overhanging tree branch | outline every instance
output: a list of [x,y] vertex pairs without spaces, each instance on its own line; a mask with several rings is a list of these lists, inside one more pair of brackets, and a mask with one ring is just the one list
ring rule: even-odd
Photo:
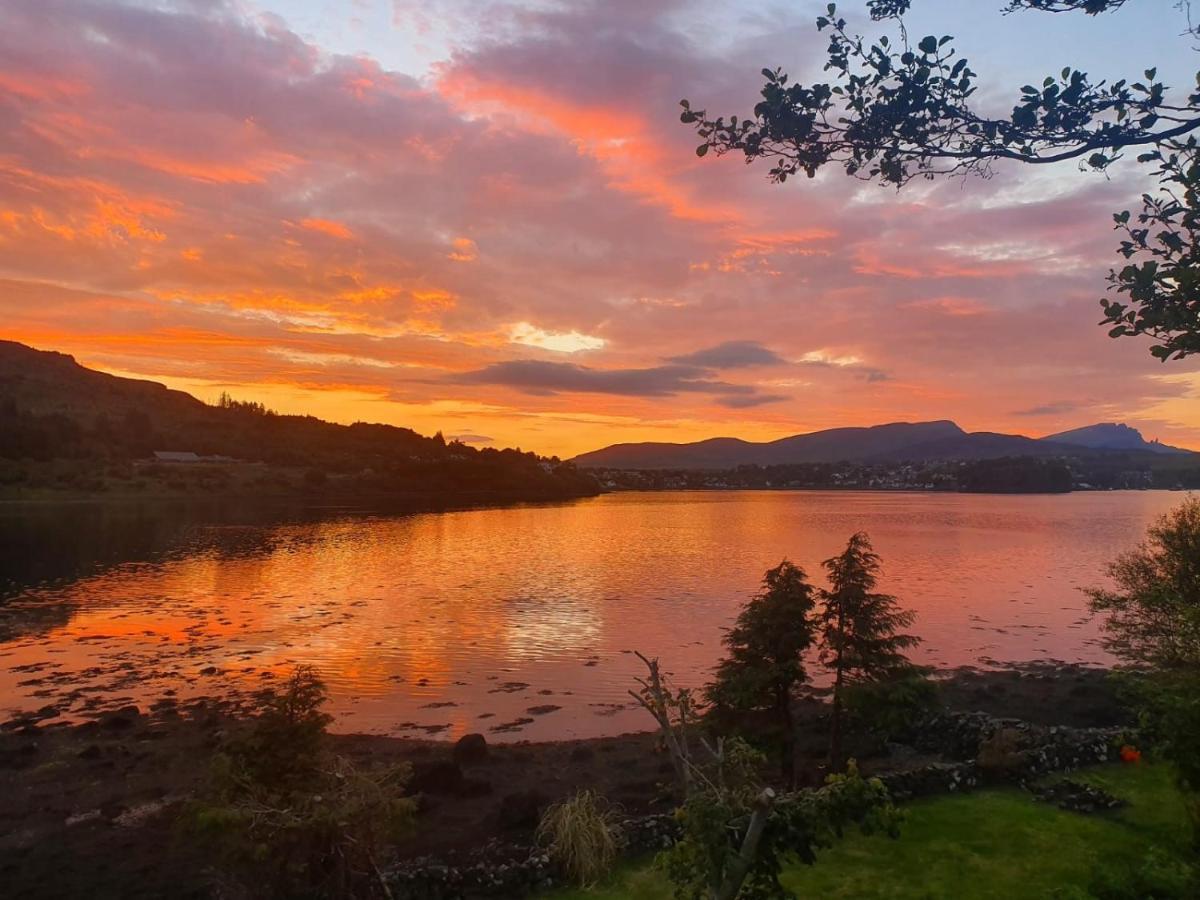
[[[1105,323],[1114,337],[1141,335],[1153,337],[1152,354],[1164,360],[1200,352],[1200,278],[1196,274],[1197,197],[1200,185],[1196,137],[1200,129],[1200,88],[1176,100],[1151,67],[1141,79],[1093,82],[1086,73],[1068,66],[1037,85],[1024,85],[1008,117],[979,116],[972,107],[977,75],[951,45],[952,36],[926,36],[911,46],[902,19],[912,0],[867,0],[872,19],[900,22],[900,40],[893,44],[886,35],[872,43],[850,32],[833,3],[815,25],[829,36],[825,69],[833,74],[830,82],[793,84],[782,70],[763,69],[762,98],[749,117],[712,117],[683,99],[681,119],[701,137],[697,155],[740,153],[747,163],[770,160],[769,179],[781,183],[801,173],[813,178],[827,164],[839,165],[850,176],[900,188],[916,177],[929,179],[952,174],[990,176],[997,161],[1049,166],[1078,159],[1084,168],[1104,172],[1129,149],[1147,149],[1137,161],[1154,164],[1162,189],[1159,196],[1143,195],[1143,209],[1119,250],[1125,257],[1146,259],[1110,273],[1109,282],[1118,299],[1102,299]],[[1011,0],[1004,11],[1084,12],[1095,15],[1122,7],[1131,0]],[[1117,214],[1118,228],[1128,226],[1130,213]]]

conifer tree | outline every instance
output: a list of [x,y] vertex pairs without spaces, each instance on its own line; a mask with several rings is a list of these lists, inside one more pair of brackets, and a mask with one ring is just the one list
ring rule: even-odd
[[715,681],[706,688],[707,699],[716,707],[744,712],[769,711],[782,733],[782,773],[788,784],[794,781],[794,756],[795,740],[791,701],[794,688],[808,679],[804,664],[804,653],[813,646],[816,636],[816,622],[813,616],[817,594],[802,569],[785,560],[780,565],[765,572],[761,592],[748,602],[723,640],[729,655],[718,664]]
[[830,760],[835,772],[844,767],[843,746],[844,692],[849,684],[888,680],[911,670],[912,665],[903,652],[919,643],[919,638],[899,632],[913,624],[915,613],[899,608],[895,597],[875,591],[880,562],[865,532],[858,532],[851,537],[844,552],[823,562],[830,586],[821,592],[823,605],[819,614],[820,660],[834,675]]

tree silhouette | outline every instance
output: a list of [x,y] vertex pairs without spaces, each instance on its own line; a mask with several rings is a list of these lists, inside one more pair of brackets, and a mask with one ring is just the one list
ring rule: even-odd
[[706,687],[707,698],[715,707],[740,711],[769,711],[780,729],[782,742],[782,773],[788,784],[794,781],[795,734],[791,705],[793,689],[807,678],[802,654],[813,645],[816,635],[816,623],[812,616],[815,605],[815,591],[802,569],[785,560],[780,565],[765,572],[761,592],[748,602],[723,640],[729,655],[718,664],[715,681]]
[[[1128,150],[1138,150],[1137,161],[1152,166],[1161,186],[1157,194],[1144,194],[1141,213],[1117,212],[1113,222],[1123,236],[1118,251],[1128,262],[1108,275],[1112,297],[1100,300],[1110,337],[1151,336],[1151,353],[1162,361],[1200,352],[1200,251],[1198,247],[1200,170],[1196,132],[1200,127],[1200,88],[1176,98],[1149,68],[1142,79],[1094,82],[1086,73],[1068,66],[1039,85],[1023,86],[1009,116],[980,115],[972,106],[977,74],[951,45],[952,37],[928,35],[911,44],[902,19],[912,0],[867,0],[872,20],[895,20],[899,25],[898,41],[883,36],[874,44],[851,32],[833,3],[815,24],[829,35],[826,67],[833,81],[808,85],[794,83],[779,69],[763,69],[762,99],[749,117],[712,117],[683,99],[681,121],[694,127],[702,140],[696,154],[740,152],[747,162],[770,160],[769,178],[779,183],[802,172],[811,177],[828,164],[840,165],[852,177],[901,187],[917,176],[930,179],[949,174],[990,175],[999,160],[1041,165],[1078,161],[1083,167],[1104,172]],[[1011,0],[1003,11],[1083,12],[1095,15],[1125,6],[1127,0]]]
[[895,677],[913,669],[903,651],[919,643],[919,638],[897,632],[913,623],[916,614],[898,608],[896,598],[875,591],[880,562],[866,534],[860,531],[851,537],[842,553],[823,562],[831,586],[821,593],[823,606],[819,614],[822,663],[834,673],[833,712],[830,747],[831,766],[838,772],[844,766],[843,742],[844,690],[849,683],[880,681]]

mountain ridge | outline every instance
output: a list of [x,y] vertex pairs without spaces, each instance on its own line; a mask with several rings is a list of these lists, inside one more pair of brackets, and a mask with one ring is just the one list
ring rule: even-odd
[[1146,441],[1139,430],[1122,423],[1099,423],[1046,436],[1041,440],[1095,448],[1146,450],[1157,453],[1186,453],[1191,451],[1161,443],[1157,439]]
[[988,459],[1010,456],[1055,457],[1125,453],[1186,454],[1192,451],[1145,440],[1137,429],[1123,424],[1104,423],[1037,438],[993,432],[967,432],[951,420],[921,422],[895,422],[872,426],[837,428],[790,436],[766,442],[751,442],[739,438],[719,437],[691,443],[644,442],[616,444],[576,456],[572,461],[585,468],[638,469],[727,469],[745,465],[851,462],[877,463],[913,460]]

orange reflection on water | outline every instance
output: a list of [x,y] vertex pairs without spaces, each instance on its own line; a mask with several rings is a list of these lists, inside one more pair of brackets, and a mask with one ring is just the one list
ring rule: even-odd
[[148,703],[171,690],[181,697],[256,689],[300,662],[316,664],[329,684],[340,729],[447,736],[532,720],[492,738],[554,738],[608,734],[646,726],[625,695],[637,666],[632,649],[659,656],[683,684],[701,684],[720,653],[720,635],[766,570],[787,555],[820,581],[820,565],[854,530],[868,530],[885,562],[884,586],[917,612],[921,660],[942,666],[1044,658],[1104,662],[1080,587],[1102,583],[1104,563],[1136,542],[1147,523],[1181,496],[1149,492],[1010,497],[948,494],[683,492],[615,495],[568,504],[397,516],[368,516],[265,526],[206,526],[198,544],[183,543],[151,562],[127,563],[61,586],[35,589],[22,600],[57,609],[60,617],[0,645],[0,708],[29,709],[60,701],[78,716],[98,700]]

